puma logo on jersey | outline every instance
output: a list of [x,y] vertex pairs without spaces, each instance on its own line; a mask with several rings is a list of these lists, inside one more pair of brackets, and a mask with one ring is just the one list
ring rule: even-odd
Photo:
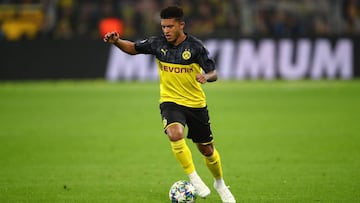
[[161,53],[162,52],[165,57],[168,50],[164,49],[161,49]]

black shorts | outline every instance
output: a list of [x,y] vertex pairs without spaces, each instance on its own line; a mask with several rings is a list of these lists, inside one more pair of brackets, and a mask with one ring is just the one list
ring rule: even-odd
[[164,127],[165,133],[168,126],[175,123],[179,123],[183,125],[188,127],[188,133],[187,138],[192,139],[193,142],[197,143],[201,143],[205,144],[213,142],[213,138],[210,126],[209,116],[208,112],[207,107],[199,108],[193,108],[187,107],[171,102],[165,102],[160,104],[161,115]]

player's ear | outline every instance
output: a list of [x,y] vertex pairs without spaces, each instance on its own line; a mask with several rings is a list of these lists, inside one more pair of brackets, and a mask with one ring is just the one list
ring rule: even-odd
[[184,29],[185,25],[185,23],[186,22],[182,21],[180,23],[180,28],[183,29]]

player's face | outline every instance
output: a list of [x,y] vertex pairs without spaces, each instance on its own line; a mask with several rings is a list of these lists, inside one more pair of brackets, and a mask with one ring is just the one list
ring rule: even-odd
[[168,42],[175,44],[177,44],[176,43],[180,36],[183,32],[183,30],[185,23],[183,22],[181,22],[175,19],[161,19],[161,24],[163,33]]

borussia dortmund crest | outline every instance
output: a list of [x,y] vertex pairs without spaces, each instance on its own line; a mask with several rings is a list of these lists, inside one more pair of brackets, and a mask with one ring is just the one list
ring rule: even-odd
[[189,49],[185,49],[185,50],[182,54],[182,58],[185,60],[187,60],[191,58],[191,53]]

